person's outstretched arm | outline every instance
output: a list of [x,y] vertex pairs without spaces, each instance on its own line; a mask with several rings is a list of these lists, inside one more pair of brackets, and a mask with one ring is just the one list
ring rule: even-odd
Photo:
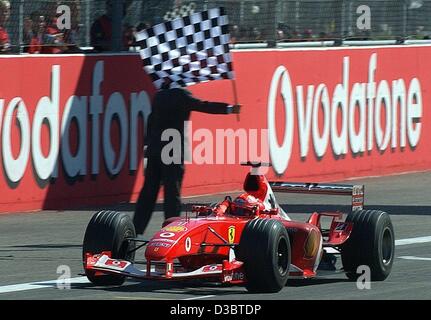
[[218,102],[203,101],[197,98],[193,97],[191,93],[187,90],[183,90],[184,94],[184,105],[188,107],[190,111],[195,111],[212,114],[229,114],[234,113],[238,114],[240,111],[240,105],[230,105],[226,103]]

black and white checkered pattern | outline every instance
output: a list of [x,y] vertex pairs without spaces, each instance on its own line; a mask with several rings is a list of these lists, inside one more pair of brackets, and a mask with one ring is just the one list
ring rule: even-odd
[[228,30],[228,19],[224,12],[223,8],[215,8],[203,12],[195,13],[189,16],[159,24],[151,28],[140,31],[137,35],[137,40],[141,48],[140,52],[145,70],[151,77],[157,89],[161,88],[163,84],[172,88],[185,86],[205,81],[224,79],[233,79],[232,61],[229,49],[230,36]]
[[166,21],[170,21],[179,18],[187,16],[193,14],[196,6],[196,4],[192,2],[191,4],[180,6],[182,7],[176,7],[171,10],[166,12],[163,18],[165,22]]

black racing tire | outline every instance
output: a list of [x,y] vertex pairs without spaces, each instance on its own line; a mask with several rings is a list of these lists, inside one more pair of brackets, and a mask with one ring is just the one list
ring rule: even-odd
[[267,293],[280,291],[286,284],[289,273],[291,254],[289,237],[285,226],[279,221],[272,219],[254,219],[247,223],[241,235],[239,246],[236,251],[238,260],[244,262],[245,275],[247,280],[246,285],[247,290],[251,292],[263,292]]
[[125,280],[125,276],[112,274],[100,275],[95,276],[95,271],[85,269],[86,258],[86,253],[97,254],[103,251],[112,251],[112,259],[124,259],[133,263],[135,252],[129,253],[127,252],[134,248],[134,242],[127,241],[126,238],[132,238],[136,237],[135,229],[131,218],[127,214],[113,211],[100,211],[94,214],[87,227],[84,238],[83,245],[83,261],[85,273],[87,277],[93,284],[102,286],[115,285],[119,285],[123,284]]
[[349,238],[341,248],[341,255],[343,267],[348,278],[355,281],[361,275],[357,273],[358,267],[364,265],[370,268],[372,281],[383,281],[388,277],[391,271],[394,259],[395,245],[395,238],[393,226],[389,215],[385,212],[377,210],[358,210],[350,213],[346,218],[346,222],[353,222],[353,227],[352,232]]

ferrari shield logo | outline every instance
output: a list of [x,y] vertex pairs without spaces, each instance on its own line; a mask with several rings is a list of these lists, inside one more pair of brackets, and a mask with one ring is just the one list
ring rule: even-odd
[[235,226],[230,226],[228,229],[228,239],[229,243],[234,243],[235,237]]

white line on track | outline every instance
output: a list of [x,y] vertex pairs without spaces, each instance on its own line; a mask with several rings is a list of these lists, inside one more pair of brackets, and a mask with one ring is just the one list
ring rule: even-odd
[[412,244],[423,243],[431,242],[431,236],[424,236],[426,237],[421,237],[411,238],[396,240],[395,243],[396,246],[408,245]]
[[[78,277],[74,278],[58,280],[39,281],[27,283],[8,285],[4,286],[0,286],[0,293],[9,293],[23,291],[53,287],[57,287],[58,283],[59,285],[66,284],[70,283],[71,285],[76,284],[81,284],[90,283],[86,277]],[[411,238],[396,240],[395,243],[396,246],[400,246],[421,243],[426,243],[431,242],[431,236],[426,236],[422,237]],[[431,261],[431,258],[425,258],[409,256],[403,256],[398,258],[416,260],[422,260]],[[214,297],[214,295],[208,295],[206,296],[201,296],[183,299],[184,300],[192,300],[203,299],[207,298]]]
[[208,298],[213,297],[215,297],[215,295],[208,295],[204,296],[201,296],[189,298],[181,299],[184,300],[195,300]]
[[408,256],[399,256],[401,257],[397,257],[399,258],[407,260],[412,260],[427,261],[431,261],[431,258],[424,257]]
[[86,277],[77,277],[73,278],[58,280],[39,281],[27,283],[10,285],[0,286],[0,293],[7,293],[23,291],[53,287],[62,286],[69,284],[71,285],[76,284],[81,284],[90,283]]

